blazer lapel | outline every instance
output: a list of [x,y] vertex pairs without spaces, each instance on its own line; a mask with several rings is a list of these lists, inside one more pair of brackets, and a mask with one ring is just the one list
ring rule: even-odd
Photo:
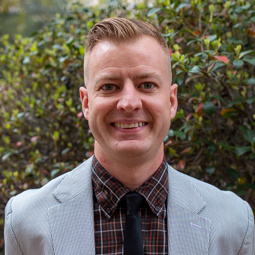
[[199,213],[206,205],[205,201],[192,184],[187,176],[184,175],[169,167],[169,190],[167,210],[168,228],[168,246],[169,254],[180,255],[204,255],[208,254],[209,244],[210,225],[211,221],[209,219],[199,216]]
[[66,176],[53,192],[53,194],[59,202],[57,205],[48,209],[48,215],[54,250],[54,254],[59,255],[71,254],[75,255],[82,254],[95,254],[94,227],[93,204],[93,195],[91,179],[91,166],[92,160],[89,159],[68,174]]

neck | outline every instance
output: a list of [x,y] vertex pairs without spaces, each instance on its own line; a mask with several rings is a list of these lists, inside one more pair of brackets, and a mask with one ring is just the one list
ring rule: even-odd
[[130,158],[126,156],[124,157],[117,156],[117,157],[106,155],[102,151],[95,148],[95,155],[97,159],[107,172],[129,189],[130,191],[134,191],[152,176],[154,172],[158,169],[161,164],[163,160],[164,156],[163,148],[156,156],[143,158],[143,156],[138,156],[132,155]]

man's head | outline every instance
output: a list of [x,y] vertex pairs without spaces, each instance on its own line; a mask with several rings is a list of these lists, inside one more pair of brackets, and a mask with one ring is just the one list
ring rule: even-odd
[[177,104],[177,85],[171,85],[170,55],[167,46],[160,34],[152,25],[143,22],[116,18],[110,18],[100,22],[93,27],[87,39],[84,68],[85,87],[80,88],[83,111],[85,116],[88,120],[90,128],[95,138],[95,155],[100,159],[116,161],[145,160],[151,158],[158,158],[161,162],[163,155],[163,141],[169,129],[171,120],[175,115]]
[[110,41],[116,44],[125,42],[126,43],[141,39],[144,36],[148,36],[154,38],[159,44],[162,48],[166,55],[168,62],[169,74],[171,77],[171,64],[168,46],[161,34],[160,31],[151,24],[140,20],[126,19],[124,18],[114,17],[112,18],[107,18],[95,24],[88,34],[86,39],[85,48],[84,70],[85,78],[84,76],[86,82],[86,78],[89,58],[91,52],[97,43],[104,41]]

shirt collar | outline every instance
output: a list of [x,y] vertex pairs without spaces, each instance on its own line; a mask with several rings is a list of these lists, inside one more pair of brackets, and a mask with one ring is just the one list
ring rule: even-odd
[[[107,217],[109,218],[113,215],[117,208],[119,203],[125,194],[129,192],[129,189],[123,185],[117,180],[113,177],[105,170],[94,156],[92,166],[92,180],[94,193],[99,204]],[[148,180],[143,184],[135,191],[144,196],[149,206],[153,213],[159,217],[165,215],[162,210],[165,208],[168,191],[168,177],[167,164],[165,158],[160,166]]]

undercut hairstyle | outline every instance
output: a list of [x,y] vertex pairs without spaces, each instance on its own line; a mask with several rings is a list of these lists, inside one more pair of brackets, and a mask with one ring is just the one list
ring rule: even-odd
[[145,35],[149,36],[157,40],[157,41],[164,51],[166,51],[169,55],[168,47],[166,42],[162,36],[159,30],[150,23],[138,20],[128,19],[117,17],[107,18],[101,21],[94,25],[88,34],[86,39],[85,46],[86,53],[90,53],[97,43],[101,41],[106,40],[112,41],[117,43],[120,42],[126,42],[138,39]]

